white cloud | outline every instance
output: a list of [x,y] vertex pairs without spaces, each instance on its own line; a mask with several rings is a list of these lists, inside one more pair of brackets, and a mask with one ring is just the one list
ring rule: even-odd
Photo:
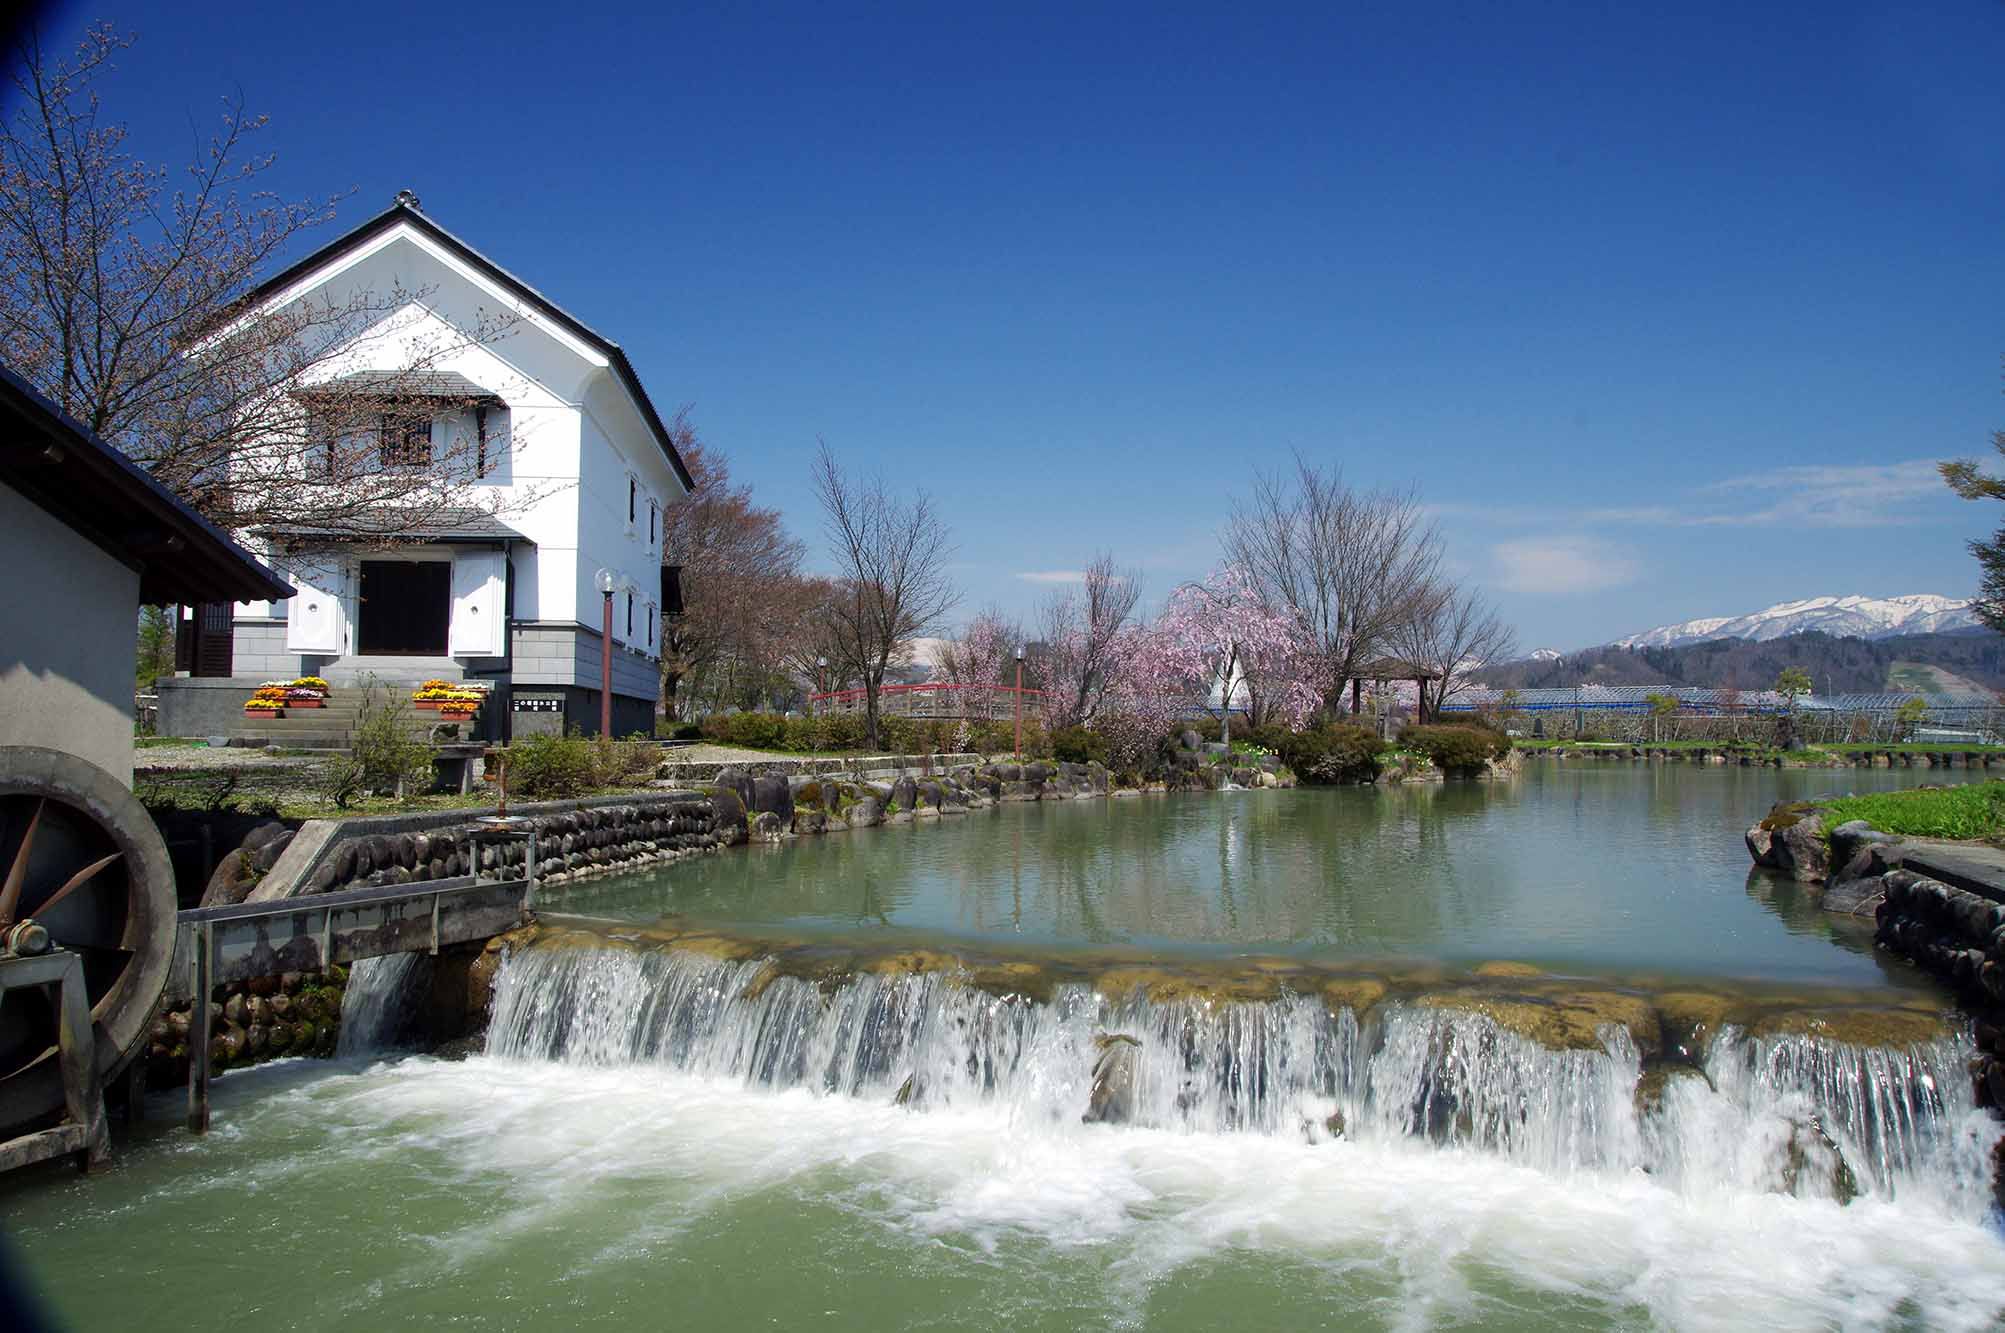
[[1085,580],[1085,571],[1078,570],[1019,571],[1013,576],[1022,581],[1039,584],[1083,584]]
[[1502,542],[1492,549],[1500,586],[1512,592],[1563,595],[1597,591],[1631,582],[1638,574],[1638,562],[1625,550],[1589,537],[1539,537]]
[[[1708,498],[1701,502],[1594,510],[1582,515],[1587,522],[1680,526],[1734,526],[1871,527],[1910,521],[1912,515],[1902,511],[1918,502],[1948,498],[1949,493],[1938,472],[1937,459],[1915,459],[1886,464],[1789,466],[1723,479],[1698,487],[1692,494]],[[1722,508],[1718,496],[1746,496],[1749,503]]]

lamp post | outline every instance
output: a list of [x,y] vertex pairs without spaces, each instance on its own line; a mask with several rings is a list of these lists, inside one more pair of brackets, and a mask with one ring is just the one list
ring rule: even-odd
[[609,738],[612,734],[611,711],[613,596],[615,585],[615,578],[611,571],[603,568],[597,572],[595,583],[602,596],[603,609],[602,630],[602,658],[600,722],[600,735]]
[[1015,699],[1015,759],[1021,760],[1022,711],[1022,680],[1024,657],[1024,648],[1020,645],[1015,649],[1016,672]]
[[[824,694],[828,692],[827,676],[826,676],[828,661],[825,655],[817,657],[817,672],[815,684],[817,692]],[[822,703],[823,710],[827,705],[825,699]]]

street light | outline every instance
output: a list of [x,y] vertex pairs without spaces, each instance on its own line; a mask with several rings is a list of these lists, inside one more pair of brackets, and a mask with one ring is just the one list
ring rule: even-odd
[[[826,676],[828,661],[825,655],[817,657],[817,666],[816,685],[817,691],[826,694],[828,691],[827,676]],[[823,706],[826,707],[826,700],[823,700]]]
[[610,737],[612,732],[611,711],[613,596],[616,580],[611,570],[601,568],[596,574],[595,583],[602,596],[603,608],[602,631],[602,680],[600,716],[601,736]]
[[1021,756],[1022,710],[1022,677],[1025,652],[1022,646],[1018,645],[1015,651],[1016,671],[1015,702],[1015,758],[1020,761]]

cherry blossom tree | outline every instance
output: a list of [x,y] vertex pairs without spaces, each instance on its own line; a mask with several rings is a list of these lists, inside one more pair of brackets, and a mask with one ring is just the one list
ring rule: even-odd
[[1319,675],[1313,651],[1294,616],[1268,606],[1243,566],[1228,564],[1213,571],[1203,582],[1182,585],[1171,596],[1154,629],[1154,650],[1159,654],[1164,675],[1185,693],[1208,698],[1215,689],[1225,710],[1225,740],[1230,742],[1230,711],[1236,696],[1247,698],[1249,715],[1257,722],[1262,711],[1298,724],[1320,703]]

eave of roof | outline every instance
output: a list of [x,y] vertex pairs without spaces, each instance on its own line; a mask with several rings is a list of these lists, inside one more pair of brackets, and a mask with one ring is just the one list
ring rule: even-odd
[[615,375],[639,409],[645,423],[686,491],[693,492],[695,485],[664,424],[622,348],[590,328],[529,285],[438,224],[420,210],[401,201],[285,269],[248,294],[239,305],[244,308],[257,307],[345,251],[370,240],[402,223],[409,224],[496,282],[511,288],[520,298],[535,305],[545,316],[606,357]]
[[292,597],[294,588],[169,491],[122,452],[96,437],[6,366],[0,364],[0,416],[11,427],[0,440],[0,479],[116,558],[140,571],[140,602],[150,604],[272,600]]

